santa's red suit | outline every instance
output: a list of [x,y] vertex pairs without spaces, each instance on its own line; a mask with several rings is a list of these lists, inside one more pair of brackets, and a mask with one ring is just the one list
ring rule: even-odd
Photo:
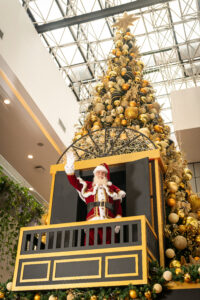
[[67,175],[68,179],[70,183],[78,192],[81,199],[87,204],[97,202],[102,202],[102,206],[94,206],[89,210],[87,215],[86,220],[100,220],[118,217],[122,217],[122,213],[121,202],[122,198],[125,196],[125,192],[121,190],[109,181],[108,181],[106,185],[94,185],[93,182],[85,181],[81,178],[77,178],[74,174],[72,175]]
[[[67,174],[68,179],[71,185],[76,189],[79,194],[80,198],[86,203],[87,207],[87,215],[86,220],[92,221],[93,220],[102,220],[112,218],[118,218],[122,217],[122,213],[121,202],[123,197],[127,194],[114,185],[110,181],[105,182],[102,186],[89,181],[86,181],[79,177],[76,177],[73,171],[73,163],[70,168],[68,164],[64,167]],[[93,173],[100,170],[106,173],[106,176],[109,181],[110,178],[110,174],[108,166],[105,164],[96,167]],[[89,244],[93,246],[94,240],[94,230],[91,230],[89,237]],[[106,243],[110,243],[111,237],[111,231],[108,227],[106,234]],[[98,231],[98,241],[101,245],[102,241],[102,227]],[[118,230],[119,232],[119,225]]]

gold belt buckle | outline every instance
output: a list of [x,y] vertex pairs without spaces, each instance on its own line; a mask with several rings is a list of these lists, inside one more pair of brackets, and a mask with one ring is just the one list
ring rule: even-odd
[[100,207],[104,207],[105,209],[105,201],[101,201],[100,203]]

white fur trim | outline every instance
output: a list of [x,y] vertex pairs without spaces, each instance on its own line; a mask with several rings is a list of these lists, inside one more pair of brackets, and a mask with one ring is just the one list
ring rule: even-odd
[[[86,198],[92,195],[95,195],[97,191],[98,187],[98,185],[96,185],[94,186],[92,191],[88,192],[86,192],[87,184],[82,178],[78,177],[79,182],[83,185],[81,192],[79,192],[79,194],[82,200],[85,202],[85,198]],[[109,191],[109,190],[108,186],[113,183],[109,182],[108,183],[110,184],[106,185],[103,185],[103,188],[105,188],[107,195],[111,197],[114,200],[121,200],[122,197],[120,192],[125,195],[125,192],[121,191],[117,192],[119,193]]]
[[126,195],[127,194],[123,191],[121,189],[118,193],[118,194],[120,198],[121,199],[125,197]]
[[67,164],[64,166],[65,173],[68,175],[70,175],[74,174],[74,167],[72,166],[69,167]]
[[107,169],[102,165],[97,166],[94,170],[93,173],[94,174],[98,171],[102,171],[106,173],[108,173]]

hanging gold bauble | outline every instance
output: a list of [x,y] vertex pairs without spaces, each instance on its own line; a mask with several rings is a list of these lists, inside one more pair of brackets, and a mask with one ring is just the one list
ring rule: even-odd
[[125,119],[124,114],[119,114],[119,116],[120,120],[124,119],[124,117]]
[[146,94],[148,93],[149,89],[146,87],[142,88],[140,90],[141,93]]
[[122,119],[121,121],[121,125],[126,126],[127,124],[127,120],[126,119]]
[[119,114],[123,113],[124,109],[122,106],[118,106],[116,109],[117,114]]
[[137,105],[138,104],[134,101],[130,101],[129,104],[130,107],[136,107]]
[[187,246],[187,239],[184,237],[180,235],[176,236],[173,243],[176,249],[181,250],[185,249]]
[[186,225],[181,224],[180,226],[179,224],[179,230],[182,234],[183,233],[186,231]]
[[141,61],[137,61],[137,65],[142,68],[144,67],[144,63]]
[[119,106],[120,104],[120,100],[115,100],[114,103],[115,106]]
[[151,291],[149,290],[145,292],[144,295],[146,299],[151,299]]
[[140,98],[143,103],[146,103],[146,98],[147,97],[143,96]]
[[181,266],[181,265],[180,261],[176,260],[172,260],[170,263],[169,267],[172,268],[180,268]]
[[185,184],[182,182],[178,185],[183,189],[185,188]]
[[51,295],[48,300],[58,300],[58,297],[56,296]]
[[176,200],[172,198],[168,198],[167,201],[167,205],[171,207],[172,207],[176,204]]
[[137,82],[141,82],[139,81],[141,80],[139,76],[136,76],[134,80]]
[[197,219],[193,218],[195,217],[188,216],[186,219],[186,226],[190,224],[190,225],[194,226],[197,230],[198,228],[198,223]]
[[126,83],[122,84],[122,89],[126,91],[127,90],[130,88],[130,85]]
[[159,133],[163,133],[163,127],[157,124],[158,125],[154,125],[154,130]]
[[116,117],[114,121],[114,122],[117,126],[120,125],[121,121],[119,117]]
[[179,217],[179,218],[183,219],[185,216],[185,214],[183,210],[181,209],[180,208],[177,212],[177,213]]
[[107,110],[112,110],[113,108],[113,106],[109,104],[108,106],[107,104]]
[[153,285],[153,289],[155,292],[157,294],[162,292],[162,285],[158,283],[157,283]]
[[129,295],[131,299],[135,299],[137,296],[137,292],[136,291],[132,289],[132,290],[129,291]]
[[95,114],[91,114],[90,119],[92,122],[98,121],[96,120],[98,119],[97,116]]
[[168,182],[167,186],[169,190],[169,192],[174,193],[176,193],[178,189],[178,186],[175,182],[171,181],[169,182]]
[[113,118],[110,114],[109,116],[106,116],[105,121],[108,123],[112,123],[113,122]]
[[36,294],[34,297],[34,300],[40,300],[41,296],[40,298],[40,294]]
[[142,83],[142,87],[147,87],[149,85],[149,81],[145,80],[143,80]]
[[95,295],[94,295],[90,297],[90,300],[97,300],[97,296]]
[[116,49],[113,49],[112,52],[112,54],[115,54],[116,53]]
[[172,279],[172,272],[170,271],[165,271],[163,274],[163,278],[167,281],[171,281]]
[[175,256],[175,252],[172,248],[168,248],[165,252],[166,256],[169,258],[173,258]]
[[0,293],[0,299],[4,299],[4,295],[5,296],[3,292],[1,290]]
[[138,108],[136,107],[127,107],[125,111],[125,115],[127,119],[132,120],[137,118],[138,114]]
[[169,222],[173,224],[176,224],[179,220],[179,216],[175,213],[170,213],[168,217]]
[[183,273],[183,270],[179,267],[175,269],[175,274],[177,275]]
[[149,119],[147,114],[140,114],[139,116],[139,120],[144,124],[146,124],[147,123]]
[[185,273],[184,276],[184,282],[188,283],[189,282],[191,281],[191,275],[189,273]]
[[199,246],[200,244],[200,235],[197,235],[195,239],[195,241]]
[[122,52],[119,50],[116,51],[116,56],[119,57],[122,55]]

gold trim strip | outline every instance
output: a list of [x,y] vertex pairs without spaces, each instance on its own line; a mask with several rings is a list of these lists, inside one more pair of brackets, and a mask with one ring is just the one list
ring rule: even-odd
[[156,188],[157,207],[158,223],[158,231],[159,245],[160,261],[160,265],[164,267],[165,263],[164,256],[164,240],[163,225],[162,206],[161,191],[160,174],[159,165],[158,160],[155,160],[155,170]]
[[50,195],[49,208],[48,212],[47,225],[50,225],[51,213],[52,213],[53,197],[54,192],[55,178],[55,174],[52,174],[51,188]]
[[177,290],[182,289],[200,289],[200,283],[190,283],[174,282],[173,281],[169,283],[168,282],[167,287],[170,289],[176,290],[177,288]]
[[24,108],[28,113],[37,125],[48,140],[54,148],[61,156],[62,152],[56,143],[45,128],[44,127],[35,114],[28,105],[17,89],[15,88],[6,75],[1,69],[0,71],[0,75],[9,87],[10,89],[16,97],[19,102],[21,103]]
[[[93,168],[100,164],[105,163],[106,163],[110,166],[118,164],[123,164],[132,161],[134,161],[147,157],[150,159],[159,159],[159,163],[164,170],[164,165],[160,156],[160,151],[157,149],[153,149],[155,150],[136,152],[127,154],[123,154],[114,156],[102,157],[88,160],[78,161],[75,162],[75,168],[76,170],[89,169]],[[64,164],[59,164],[55,165],[52,165],[50,171],[51,174],[55,173],[58,171],[64,171]]]
[[[110,256],[106,256],[105,259],[105,277],[121,277],[134,276],[138,276],[138,254],[131,254],[129,255]],[[108,261],[113,259],[124,258],[129,258],[127,257],[135,258],[135,269],[136,269],[135,273],[128,273],[112,274],[108,274],[108,266],[109,262]]]
[[105,248],[93,249],[79,250],[67,251],[67,247],[65,252],[56,252],[37,254],[21,255],[20,254],[19,259],[30,259],[41,258],[46,257],[44,258],[51,257],[67,256],[78,255],[84,255],[98,253],[98,254],[116,252],[123,252],[134,250],[144,250],[142,245],[138,246],[130,246],[126,247],[110,248]]
[[[82,258],[72,259],[60,260],[56,260],[54,261],[53,270],[52,281],[65,280],[73,280],[86,279],[90,279],[101,278],[102,274],[102,258],[100,257],[95,257],[91,258]],[[55,277],[56,271],[56,267],[57,263],[72,262],[77,262],[79,261],[98,261],[99,263],[99,273],[96,275],[92,275],[84,276],[86,275],[81,276],[63,277]]]
[[70,288],[74,288],[97,287],[98,284],[98,287],[117,286],[120,286],[132,284],[134,285],[147,284],[148,282],[148,280],[143,279],[141,280],[137,280],[119,281],[115,281],[109,282],[111,281],[103,282],[95,282],[87,283],[89,282],[83,283],[79,283],[61,284],[49,285],[45,285],[37,286],[39,285],[34,286],[30,286],[14,287],[16,288],[12,290],[15,291],[19,291],[38,290],[61,289]]
[[19,260],[22,244],[22,242],[23,232],[21,228],[20,230],[18,244],[18,246],[16,258],[14,271],[13,282],[12,291],[15,288],[17,279],[18,268],[19,266]]
[[[36,262],[23,262],[22,265],[21,273],[20,278],[20,283],[29,282],[36,282],[45,281],[49,281],[50,273],[50,267],[51,261],[38,261]],[[29,265],[29,266],[32,265],[43,265],[41,264],[46,264],[48,265],[47,270],[47,276],[45,278],[29,279],[23,279],[24,270],[24,266]]]
[[149,255],[150,255],[153,260],[157,260],[153,254],[149,249],[148,247],[147,250],[147,251]]
[[156,239],[158,239],[157,235],[154,230],[152,226],[146,217],[146,221],[148,225],[148,226],[154,235]]
[[143,246],[142,255],[142,265],[143,279],[147,281],[148,275],[148,270],[147,253],[147,245],[146,228],[146,218],[144,215],[141,222],[141,226],[142,242],[142,248]]

